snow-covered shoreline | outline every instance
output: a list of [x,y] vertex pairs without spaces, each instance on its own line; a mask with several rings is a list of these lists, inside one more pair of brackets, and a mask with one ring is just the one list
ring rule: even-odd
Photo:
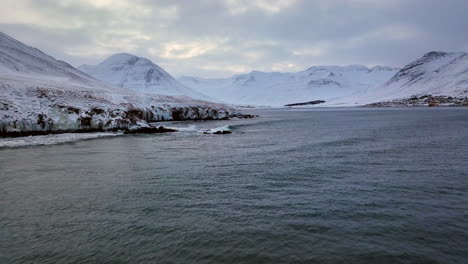
[[225,119],[237,114],[238,110],[231,106],[201,100],[197,100],[187,96],[175,96],[155,94],[150,94],[104,83],[78,70],[65,62],[57,60],[37,49],[28,46],[0,32],[0,137],[38,135],[77,132],[104,132],[121,130],[125,131],[148,127],[148,123],[164,120],[210,120]]
[[74,132],[101,132],[123,130],[127,130],[135,126],[140,127],[148,126],[148,122],[154,122],[166,120],[180,121],[185,120],[211,120],[226,119],[239,113],[237,109],[225,105],[196,100],[186,97],[149,95],[136,93],[112,92],[101,90],[82,89],[78,87],[62,84],[46,84],[31,80],[26,81],[19,78],[10,78],[0,75],[0,88],[2,92],[0,96],[0,137],[21,136]]

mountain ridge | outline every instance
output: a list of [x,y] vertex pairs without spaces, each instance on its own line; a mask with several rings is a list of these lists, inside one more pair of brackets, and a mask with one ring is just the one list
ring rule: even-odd
[[[209,79],[186,76],[182,76],[178,80],[187,86],[204,93],[209,94],[214,98],[224,102],[236,104],[267,105],[280,106],[293,103],[315,100],[327,100],[338,97],[350,96],[364,91],[382,83],[387,80],[397,72],[397,69],[385,66],[376,66],[371,68],[361,65],[337,66],[323,65],[325,66],[312,66],[303,71],[297,72],[266,72],[254,71],[247,73],[234,75],[228,78]],[[224,90],[227,94],[222,94]]]

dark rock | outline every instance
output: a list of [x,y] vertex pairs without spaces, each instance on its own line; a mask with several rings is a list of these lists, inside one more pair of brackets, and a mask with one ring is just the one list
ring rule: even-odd
[[[100,115],[106,112],[102,109],[98,108],[94,108],[90,110],[91,114],[95,114]],[[79,109],[78,110],[79,112]]]
[[87,127],[91,126],[92,117],[81,117],[80,120],[80,125],[83,127]]
[[340,83],[329,79],[320,79],[316,80],[312,80],[308,82],[308,85],[311,86],[319,86],[332,85],[330,84],[337,86],[343,86]]
[[232,132],[227,130],[222,130],[224,131],[217,131],[211,134],[232,134]]
[[136,129],[130,129],[125,131],[124,134],[149,134],[164,133],[177,132],[177,130],[175,129],[166,128],[162,126],[158,126],[160,127],[143,127]]
[[179,120],[183,119],[184,113],[185,112],[184,109],[180,108],[172,108],[171,110],[172,114],[172,118],[175,120]]
[[232,117],[244,119],[253,118],[258,117],[258,115],[246,114],[236,114],[232,116]]
[[319,104],[327,102],[323,100],[313,100],[315,101],[311,101],[302,103],[296,103],[284,105],[287,106],[295,106],[308,105],[312,105]]
[[138,109],[131,109],[127,111],[127,115],[128,117],[132,117],[140,119],[143,119],[143,111]]
[[43,114],[38,114],[37,123],[37,124],[41,126],[42,129],[46,128],[45,127],[45,118],[47,118],[47,116]]
[[57,105],[57,107],[61,109],[65,109],[69,114],[75,113],[76,114],[80,114],[80,109],[79,109],[75,107],[63,105]]
[[58,130],[30,131],[20,131],[4,132],[0,132],[0,138],[14,138],[18,137],[37,136],[48,135],[53,134],[74,133],[83,133],[102,132],[106,132],[100,129],[91,129],[83,130],[85,129],[81,129],[79,130]]

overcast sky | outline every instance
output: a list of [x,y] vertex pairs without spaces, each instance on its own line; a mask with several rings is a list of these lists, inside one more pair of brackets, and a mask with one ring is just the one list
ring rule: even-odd
[[125,52],[149,58],[175,76],[186,75],[206,77],[224,77],[253,70],[270,71],[300,71],[312,65],[338,65],[361,64],[370,66],[381,65],[400,67],[432,50],[453,51],[468,50],[468,0],[262,0],[104,0],[2,0],[0,8],[0,30],[27,44],[38,48],[60,60],[64,60],[75,66],[98,63],[113,53]]

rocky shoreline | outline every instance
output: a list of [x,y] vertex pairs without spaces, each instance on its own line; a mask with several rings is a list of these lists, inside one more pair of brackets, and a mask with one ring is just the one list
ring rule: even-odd
[[427,95],[423,95],[421,96],[412,96],[411,98],[399,99],[388,101],[378,102],[365,105],[363,107],[427,107],[450,106],[461,106],[468,107],[468,97],[458,97],[438,95],[439,96]]
[[67,133],[127,131],[137,127],[148,127],[150,122],[197,120],[223,120],[242,115],[237,109],[225,105],[190,99],[191,98],[148,95],[147,97],[137,94],[131,97],[126,95],[112,94],[85,90],[73,91],[52,87],[44,88],[30,87],[31,83],[13,90],[15,82],[10,85],[0,85],[1,90],[6,93],[10,92],[16,96],[5,97],[0,93],[0,137],[15,137]]
[[[162,120],[149,119],[143,118],[144,114],[137,111],[131,111],[132,114],[128,114],[129,120],[121,121],[120,124],[124,124],[124,126],[120,126],[108,128],[101,125],[96,126],[93,122],[93,114],[89,117],[80,119],[81,127],[80,129],[58,129],[28,130],[19,130],[7,131],[0,129],[0,138],[11,138],[33,136],[70,133],[85,133],[108,132],[122,132],[125,134],[147,134],[166,133],[177,132],[178,130],[171,128],[167,128],[163,126],[153,126],[149,125],[150,122],[179,121],[205,121],[228,120],[232,118],[246,119],[258,117],[258,115],[235,113],[220,117],[216,116],[214,117],[210,116],[205,118],[187,118],[167,119],[169,120],[161,119]],[[46,115],[45,117],[40,114],[38,116],[37,123],[41,128],[52,127],[47,122]],[[209,133],[212,134],[230,134],[230,131],[221,131],[221,133]],[[101,115],[104,112],[98,111]]]

